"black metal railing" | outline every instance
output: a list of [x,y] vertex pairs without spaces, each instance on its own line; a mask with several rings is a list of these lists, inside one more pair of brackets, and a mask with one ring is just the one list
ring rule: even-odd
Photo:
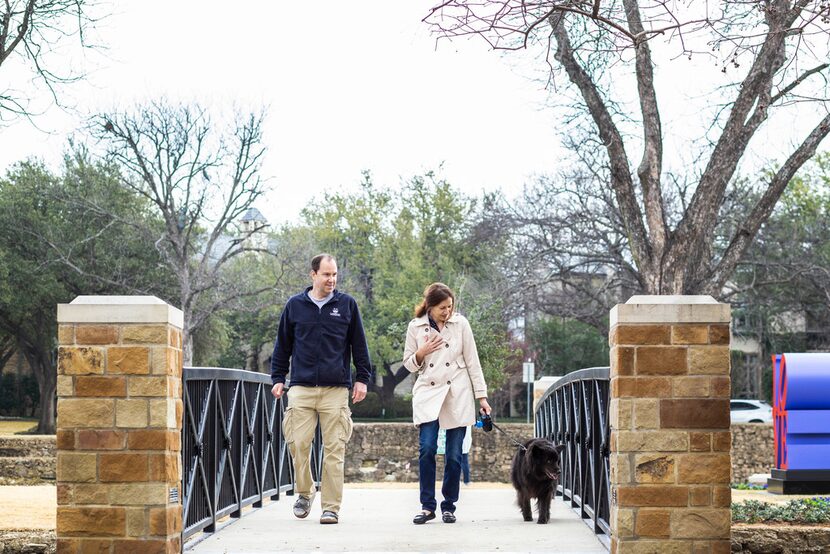
[[[278,500],[281,492],[293,494],[294,484],[293,465],[282,431],[282,421],[286,400],[285,395],[278,401],[271,394],[271,381],[269,375],[237,369],[185,367],[183,371],[183,400],[184,410],[182,430],[183,504],[183,540],[199,531],[215,532],[218,520],[227,516],[240,517],[245,506],[261,507],[265,498]],[[319,427],[312,449],[312,471],[315,481],[319,482],[322,458]]]
[[561,466],[562,472],[557,490],[608,548],[610,544],[609,507],[610,490],[609,471],[609,451],[610,441],[608,412],[610,393],[608,367],[597,367],[576,371],[564,376],[550,387],[540,399],[535,410],[535,436],[549,438],[557,444],[565,445]]

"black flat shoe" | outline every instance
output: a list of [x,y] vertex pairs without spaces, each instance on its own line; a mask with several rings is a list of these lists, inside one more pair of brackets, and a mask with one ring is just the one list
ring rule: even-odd
[[413,523],[418,525],[423,524],[430,520],[435,519],[436,516],[434,511],[432,512],[422,512],[416,515],[413,519]]
[[442,513],[442,519],[444,523],[455,523],[456,521],[456,517],[453,513],[446,511]]

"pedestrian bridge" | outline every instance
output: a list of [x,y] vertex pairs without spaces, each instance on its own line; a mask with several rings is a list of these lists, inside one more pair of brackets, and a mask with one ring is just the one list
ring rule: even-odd
[[476,483],[462,489],[456,513],[458,520],[455,524],[445,524],[438,518],[423,525],[414,525],[411,520],[419,510],[417,483],[346,484],[339,525],[319,525],[320,507],[318,495],[309,518],[301,520],[294,517],[291,509],[295,497],[281,495],[280,500],[252,510],[240,518],[229,518],[225,526],[217,525],[221,532],[203,535],[195,534],[184,546],[185,552],[196,554],[242,552],[313,551],[347,552],[492,552],[497,551],[607,553],[598,538],[560,496],[552,502],[550,523],[546,525],[523,521],[515,500],[515,492],[508,484]]

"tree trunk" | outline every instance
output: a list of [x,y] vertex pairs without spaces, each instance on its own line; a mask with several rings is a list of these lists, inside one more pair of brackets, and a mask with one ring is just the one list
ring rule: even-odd
[[409,371],[402,366],[394,373],[391,370],[391,363],[384,363],[383,367],[384,369],[382,376],[382,385],[378,389],[381,405],[385,411],[384,412],[386,417],[396,417],[396,411],[394,405],[394,393],[397,386],[410,375]]
[[39,392],[39,414],[37,430],[37,434],[54,434],[56,430],[56,388],[57,368],[50,360],[50,356],[41,352],[26,351],[24,354],[37,379]]

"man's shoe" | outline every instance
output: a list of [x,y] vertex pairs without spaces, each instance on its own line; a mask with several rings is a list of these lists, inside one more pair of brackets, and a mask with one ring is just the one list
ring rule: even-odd
[[456,521],[456,516],[452,513],[448,511],[444,511],[442,515],[442,519],[444,523],[455,523]]
[[310,514],[312,500],[308,497],[300,495],[294,504],[293,509],[293,514],[298,518],[305,518]]
[[413,523],[418,525],[423,524],[430,520],[435,519],[436,516],[434,511],[431,512],[423,511],[416,515],[413,519]]
[[338,514],[332,511],[327,510],[322,513],[320,520],[320,524],[338,524]]

